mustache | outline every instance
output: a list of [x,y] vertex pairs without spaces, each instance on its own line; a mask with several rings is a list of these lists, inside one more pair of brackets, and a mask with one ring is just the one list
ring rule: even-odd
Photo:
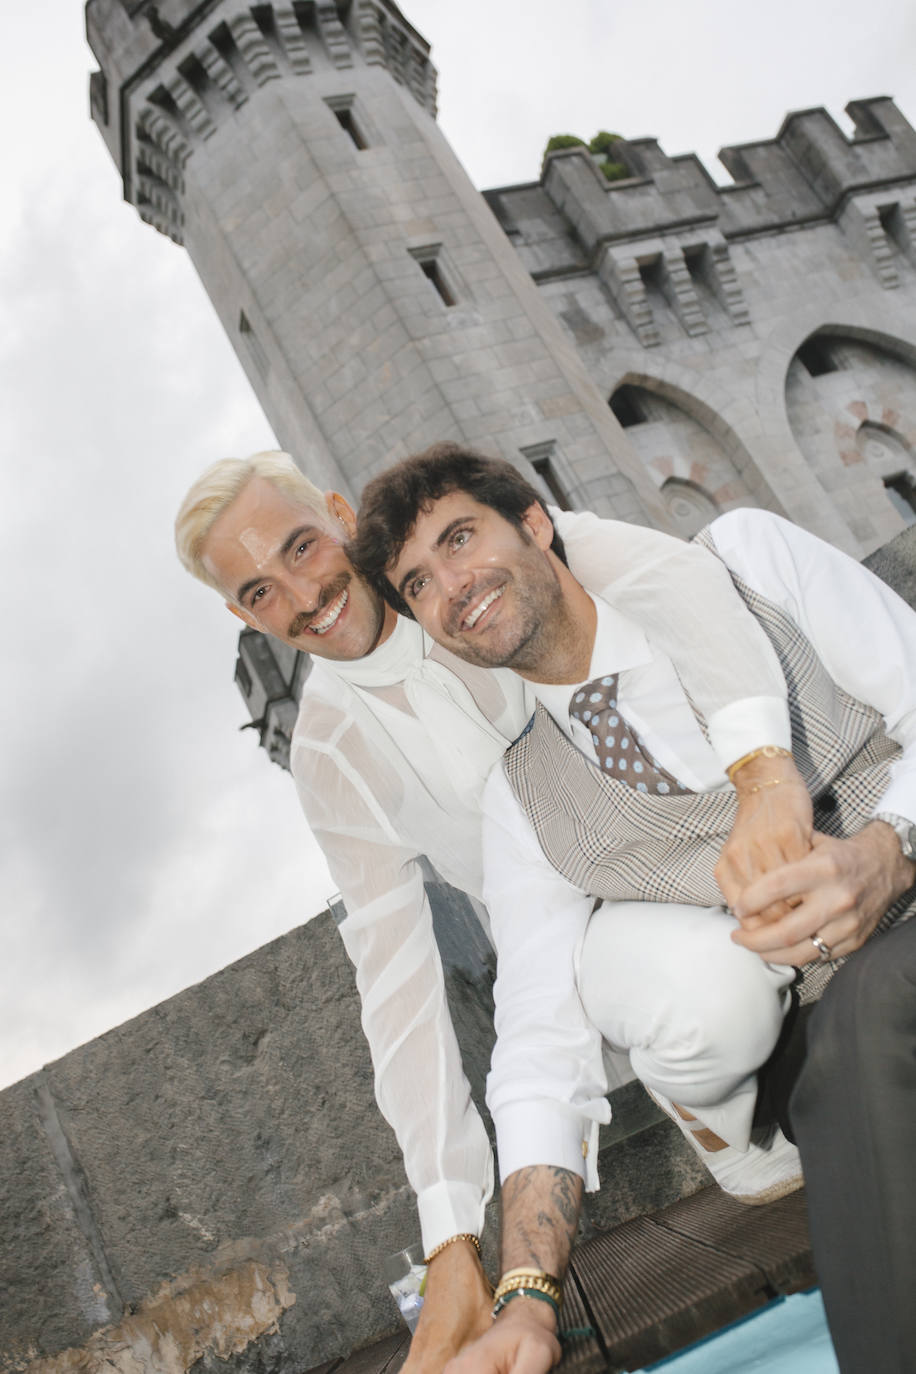
[[340,573],[336,579],[322,590],[319,604],[314,608],[308,611],[300,611],[294,616],[287,629],[287,637],[291,639],[299,637],[309,626],[349,585],[351,578],[350,573]]
[[505,572],[494,570],[492,574],[483,575],[477,579],[471,588],[463,593],[459,599],[450,604],[448,611],[443,621],[443,628],[450,635],[454,636],[460,633],[461,623],[467,610],[471,605],[496,588],[504,584],[507,580]]

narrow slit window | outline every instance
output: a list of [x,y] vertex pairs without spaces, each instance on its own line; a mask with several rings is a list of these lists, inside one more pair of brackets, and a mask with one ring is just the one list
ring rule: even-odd
[[432,284],[446,306],[451,308],[455,303],[455,299],[449,289],[436,259],[429,259],[421,262],[421,267],[425,275]]
[[558,508],[565,511],[572,509],[568,496],[559,479],[549,455],[531,459],[532,466],[547,488],[550,493],[554,503]]
[[431,252],[421,255],[421,254],[414,252],[412,254],[426,277],[431,283],[446,307],[453,307],[456,303],[456,298],[442,270],[437,253]]
[[254,331],[244,311],[240,311],[239,321],[239,332],[244,339],[247,348],[258,371],[262,377],[266,377],[269,370],[269,361],[263,345]]
[[356,120],[351,106],[332,107],[333,112],[340,126],[347,134],[356,148],[361,151],[369,146],[359,125]]

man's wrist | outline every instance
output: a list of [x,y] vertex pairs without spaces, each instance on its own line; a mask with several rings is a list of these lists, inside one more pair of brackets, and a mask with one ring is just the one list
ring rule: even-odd
[[730,780],[735,789],[739,802],[750,796],[766,789],[795,785],[805,787],[804,780],[799,772],[792,756],[785,752],[758,755],[747,762],[736,772],[730,775]]
[[878,842],[886,845],[890,859],[895,863],[897,895],[902,895],[916,880],[916,858],[910,857],[907,851],[911,848],[911,835],[900,833],[908,826],[916,838],[916,829],[904,818],[895,816],[891,813],[878,813],[860,834],[872,834]]
[[558,1313],[553,1304],[524,1293],[518,1293],[497,1313],[494,1320],[498,1325],[536,1324],[555,1335],[559,1327]]
[[894,832],[897,838],[901,852],[904,858],[911,861],[916,861],[916,825],[907,818],[894,812],[875,812],[873,820],[889,826]]

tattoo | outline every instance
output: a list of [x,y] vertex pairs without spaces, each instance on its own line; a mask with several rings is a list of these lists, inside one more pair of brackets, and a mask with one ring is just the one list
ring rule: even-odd
[[504,1183],[502,1193],[502,1251],[504,1268],[528,1265],[547,1271],[562,1280],[575,1234],[580,1206],[582,1183],[578,1174],[555,1166],[531,1166],[514,1172]]

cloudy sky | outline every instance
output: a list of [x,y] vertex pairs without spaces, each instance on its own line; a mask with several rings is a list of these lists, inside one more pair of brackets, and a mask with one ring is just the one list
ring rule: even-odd
[[[0,223],[0,280],[6,325],[0,336],[2,581],[10,595],[3,632],[0,882],[4,928],[0,983],[0,1086],[11,1082],[302,922],[323,906],[332,884],[297,809],[290,781],[259,752],[232,682],[236,627],[211,593],[185,577],[171,550],[171,517],[190,480],[211,459],[273,445],[271,434],[183,252],[146,226],[121,202],[118,176],[87,114],[88,51],[80,0],[31,0],[5,13],[0,100],[5,138],[4,214]],[[772,0],[767,7],[736,6],[732,0],[462,0],[403,0],[403,12],[432,41],[440,78],[440,122],[478,187],[536,179],[545,140],[552,132],[654,134],[670,153],[697,150],[720,181],[719,145],[774,136],[786,111],[824,103],[839,120],[849,99],[889,93],[916,122],[916,11],[896,0]]]

